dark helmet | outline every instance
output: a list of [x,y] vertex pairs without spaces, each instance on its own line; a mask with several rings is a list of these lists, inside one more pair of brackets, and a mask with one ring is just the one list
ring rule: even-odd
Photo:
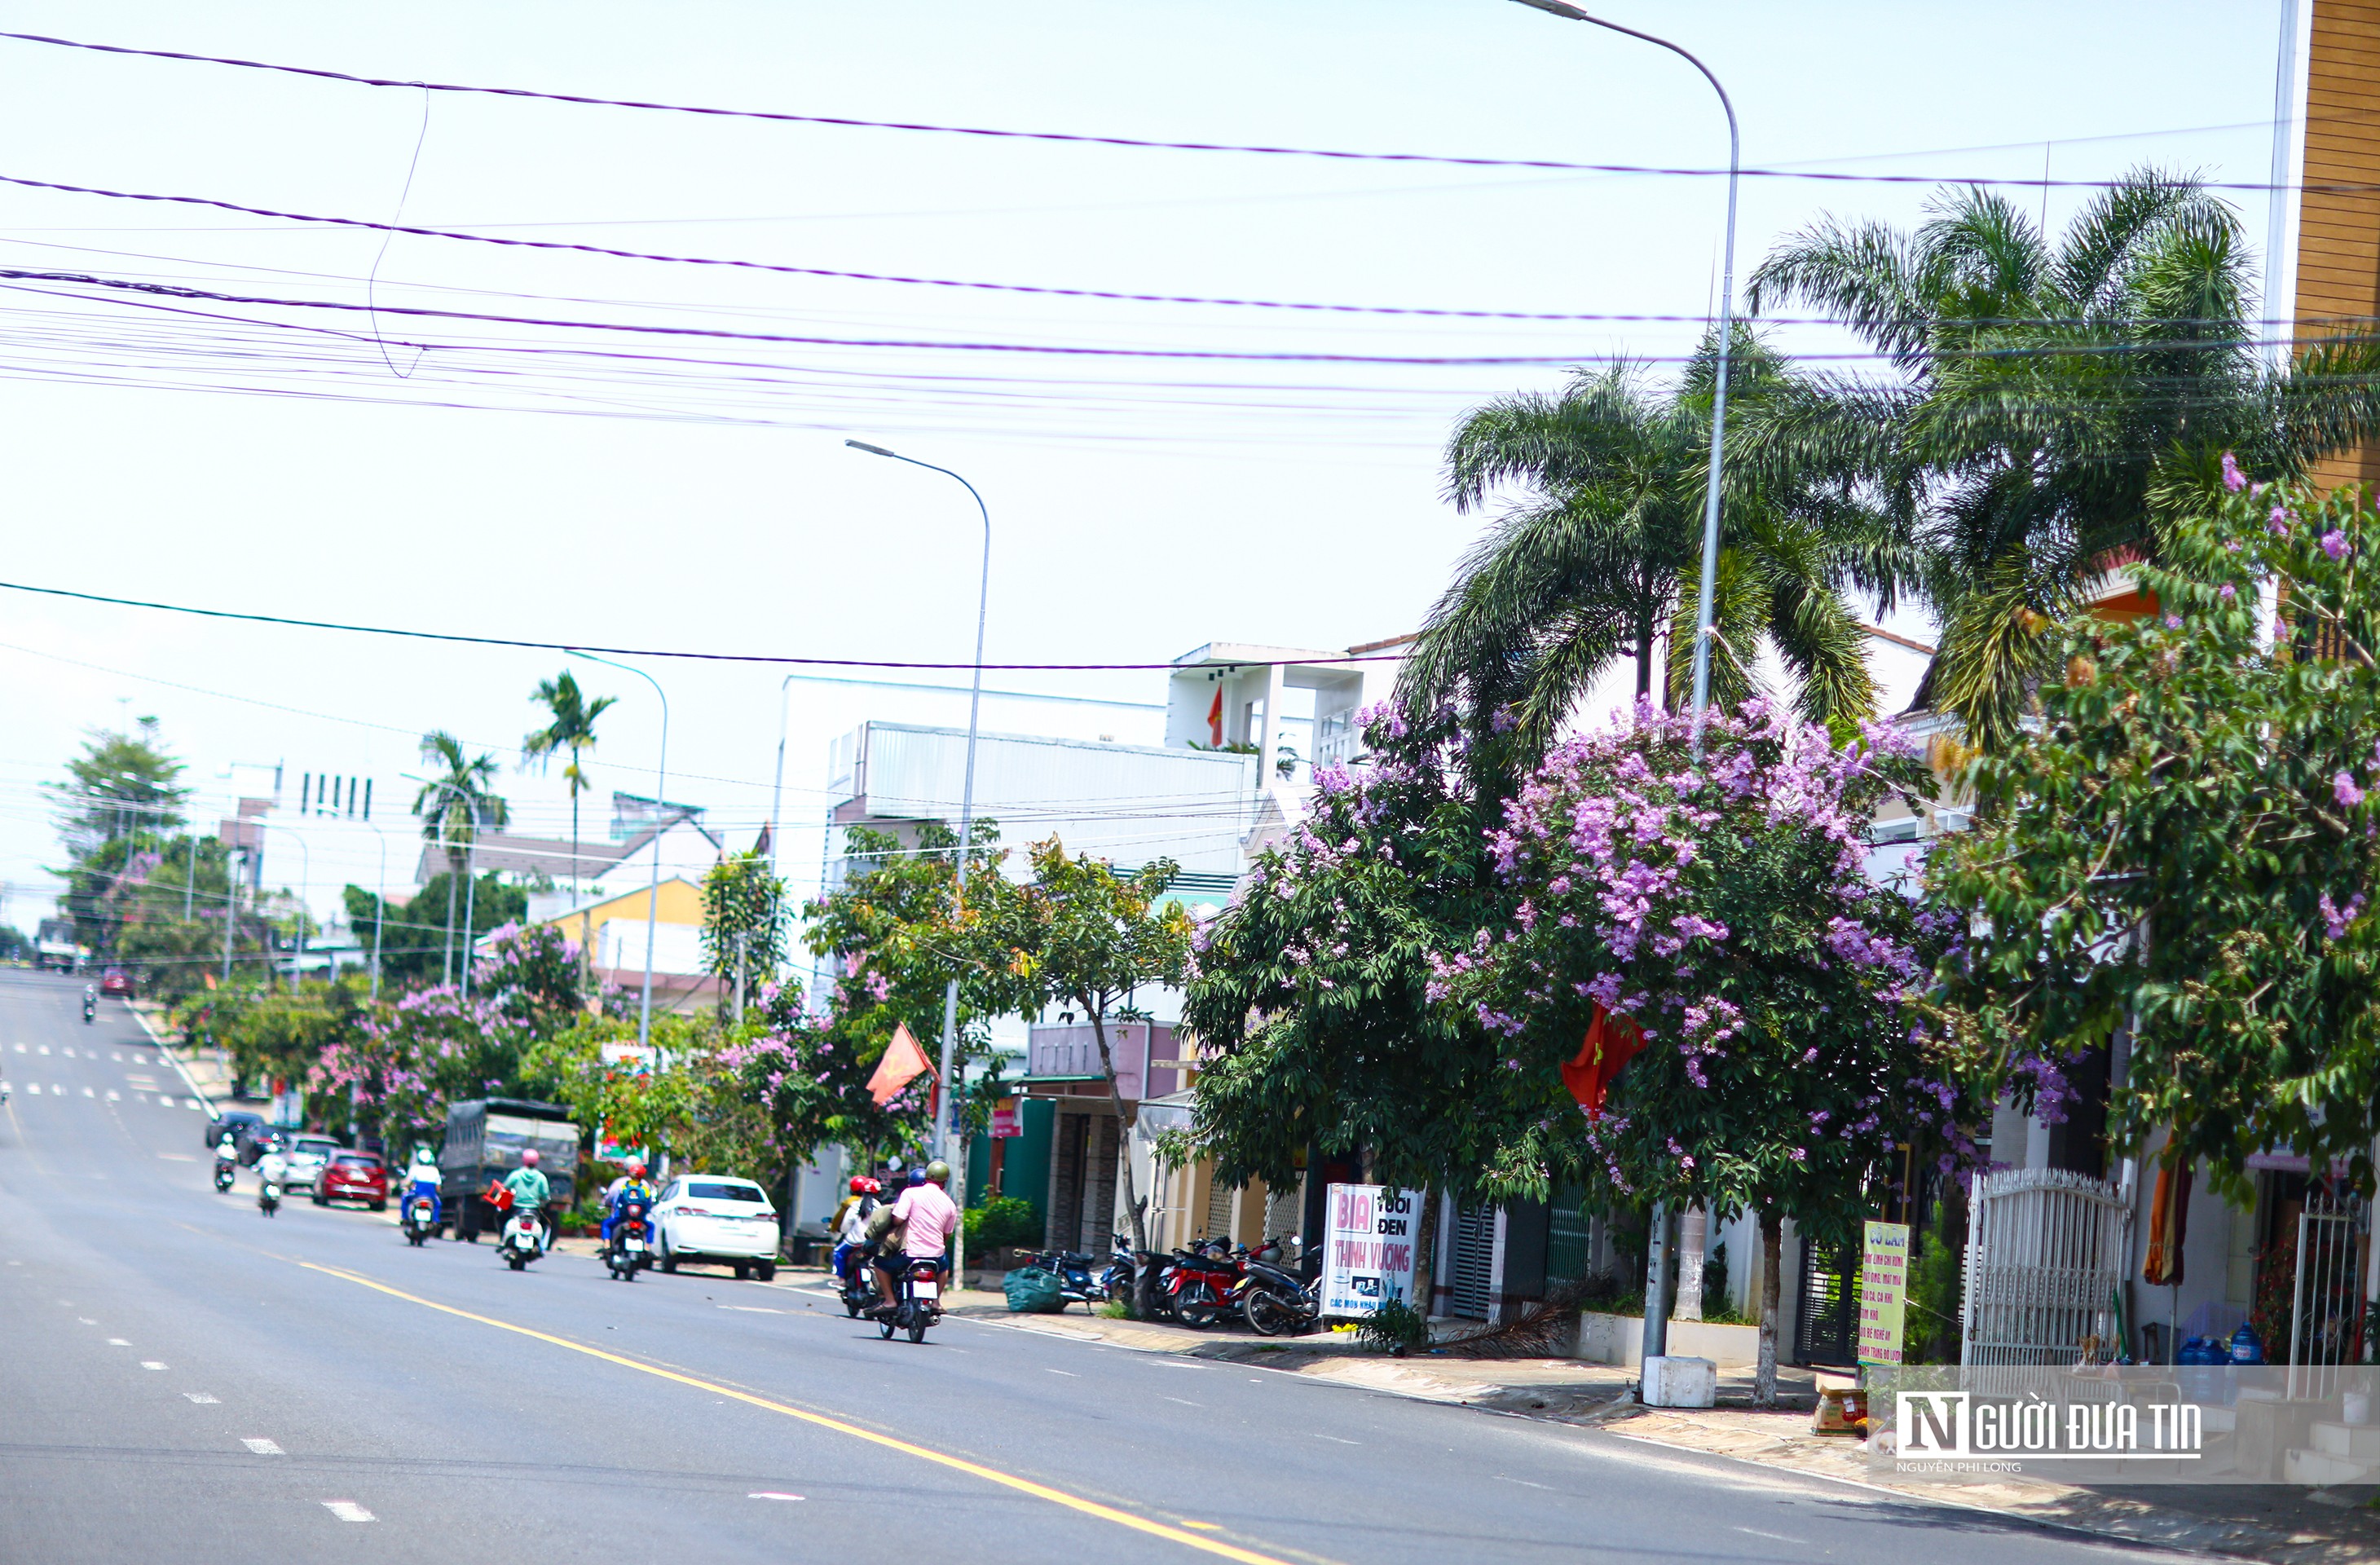
[[907,1185],[912,1188],[921,1186],[927,1183],[928,1177],[926,1169],[914,1167],[909,1170],[906,1179]]

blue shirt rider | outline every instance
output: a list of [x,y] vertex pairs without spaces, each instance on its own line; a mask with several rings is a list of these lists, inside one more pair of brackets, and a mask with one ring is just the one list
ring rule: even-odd
[[639,1160],[628,1164],[626,1179],[618,1184],[610,1195],[601,1230],[601,1243],[606,1248],[610,1247],[615,1224],[621,1219],[624,1207],[631,1203],[641,1203],[645,1209],[645,1218],[649,1224],[658,1198],[658,1192],[647,1177],[647,1166]]
[[431,1224],[434,1229],[443,1219],[442,1172],[436,1156],[427,1145],[418,1146],[407,1171],[407,1181],[400,1210],[404,1210],[418,1196],[426,1195],[431,1203]]

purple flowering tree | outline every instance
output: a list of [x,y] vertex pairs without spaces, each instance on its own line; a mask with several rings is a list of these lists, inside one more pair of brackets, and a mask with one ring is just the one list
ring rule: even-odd
[[[1938,944],[1931,919],[1900,890],[1875,885],[1864,873],[1867,823],[1885,798],[1931,794],[1932,778],[1893,730],[1876,727],[1842,745],[1784,710],[1757,702],[1708,715],[1703,757],[1693,756],[1691,719],[1642,706],[1609,731],[1560,746],[1509,802],[1488,842],[1493,876],[1514,900],[1512,916],[1437,953],[1431,996],[1499,1044],[1500,1064],[1475,1112],[1524,1130],[1501,1148],[1508,1182],[1532,1165],[1551,1175],[1581,1166],[1619,1195],[1755,1213],[1762,1244],[1758,1401],[1774,1402],[1781,1220],[1790,1216],[1814,1243],[1845,1242],[1872,1210],[1889,1147],[1918,1131],[1955,1144],[1962,1093],[1920,1004]],[[1614,1080],[1600,1117],[1591,1120],[1564,1087],[1557,1068],[1578,1053],[1597,1005],[1641,1025],[1647,1045]]]
[[2205,1159],[2213,1184],[2236,1201],[2250,1195],[2248,1156],[2289,1146],[2323,1168],[2342,1159],[2363,1192],[2374,1189],[2373,1141],[2380,1123],[2380,607],[2363,567],[2380,559],[2380,521],[2352,489],[2322,498],[2254,485],[2226,453],[2222,500],[2174,528],[2161,564],[2132,569],[2157,609],[2127,624],[2080,615],[2065,626],[2063,677],[2040,687],[2038,729],[2003,754],[1973,761],[1963,780],[1975,795],[1978,828],[1938,851],[1930,872],[1939,899],[1977,915],[1969,948],[1943,969],[1961,1030],[1995,1052],[2059,1057],[2107,1049],[2119,1028],[2131,1032],[2127,1075],[2109,1096],[2108,1134],[2118,1150],[2136,1150],[2157,1127],[2170,1127],[2164,1159]]

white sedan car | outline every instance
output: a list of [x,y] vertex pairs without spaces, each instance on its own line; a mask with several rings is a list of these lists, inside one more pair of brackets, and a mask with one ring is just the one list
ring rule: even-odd
[[772,1280],[780,1244],[775,1209],[761,1188],[749,1180],[690,1173],[672,1179],[659,1196],[659,1244],[662,1270],[674,1273],[682,1261],[710,1261],[732,1265],[737,1279]]
[[335,1138],[313,1134],[299,1134],[292,1137],[286,1154],[285,1190],[291,1193],[312,1191],[322,1170],[331,1157],[345,1149]]

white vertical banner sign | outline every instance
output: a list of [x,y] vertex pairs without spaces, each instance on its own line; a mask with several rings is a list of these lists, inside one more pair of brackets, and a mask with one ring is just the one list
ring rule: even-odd
[[1327,1186],[1327,1215],[1320,1283],[1320,1313],[1328,1317],[1368,1316],[1390,1297],[1412,1300],[1421,1192],[1378,1185],[1332,1183]]

